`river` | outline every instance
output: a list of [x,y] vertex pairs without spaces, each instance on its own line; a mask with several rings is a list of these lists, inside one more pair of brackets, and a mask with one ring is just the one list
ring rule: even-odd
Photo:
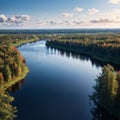
[[77,55],[69,52],[61,51],[56,49],[48,48],[45,45],[45,41],[38,41],[40,42],[30,43],[23,45],[18,48],[21,52],[24,57],[25,57],[26,63],[29,68],[30,71],[26,77],[24,81],[20,82],[15,86],[13,86],[13,92],[11,93],[15,98],[13,105],[14,105],[18,108],[17,116],[16,120],[92,120],[94,117],[91,112],[91,108],[89,96],[93,93],[93,87],[95,84],[95,80],[101,71],[101,67],[102,68],[99,64],[95,64],[89,57],[86,57],[81,55]]

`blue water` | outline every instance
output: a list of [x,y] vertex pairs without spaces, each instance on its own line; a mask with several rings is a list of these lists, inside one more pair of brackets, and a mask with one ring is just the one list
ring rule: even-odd
[[89,103],[90,102],[89,97],[89,96],[93,91],[93,87],[95,84],[95,79],[97,75],[101,72],[101,67],[92,63],[93,62],[89,59],[83,58],[82,56],[78,55],[73,55],[72,53],[64,52],[46,47],[45,45],[45,41],[38,41],[40,42],[33,43],[29,43],[25,45],[22,45],[19,49],[24,57],[25,57],[26,63],[30,70],[30,71],[22,84],[18,85],[20,89],[12,94],[15,98],[14,104],[17,108],[18,109],[17,116],[16,120],[92,120],[93,117],[91,112],[90,111],[91,107]]

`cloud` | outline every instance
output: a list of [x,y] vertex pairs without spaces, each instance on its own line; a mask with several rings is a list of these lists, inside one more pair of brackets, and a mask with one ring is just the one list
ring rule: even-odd
[[[73,20],[75,21],[65,20],[60,20],[56,21],[52,20],[53,21],[46,21],[45,23],[49,25],[71,25],[69,26],[74,25],[79,25],[85,22],[81,21],[77,21]],[[45,22],[41,23],[44,24],[44,23]]]
[[16,15],[18,16],[13,16],[7,19],[9,20],[6,22],[12,23],[18,25],[26,22],[30,20],[32,18],[30,16],[26,15]]
[[0,15],[0,22],[6,22],[8,19],[5,15]]
[[50,20],[52,21],[47,21],[44,23],[51,25],[69,25],[70,23],[70,22],[66,20],[60,21],[61,20],[56,21],[54,20]]
[[73,17],[73,14],[71,13],[63,13],[63,17],[65,18],[69,18]]
[[85,23],[84,21],[73,21],[74,24],[79,25]]
[[85,9],[81,8],[78,7],[73,10],[76,12],[81,12]]
[[99,12],[100,10],[93,8],[92,9],[88,9],[88,14],[94,15],[95,14]]
[[56,25],[58,23],[55,21],[46,21],[47,24]]
[[120,23],[120,21],[115,20],[117,21],[106,18],[100,18],[102,19],[92,20],[88,21],[91,23],[99,23],[103,24],[114,23]]
[[15,25],[20,25],[30,20],[32,18],[28,15],[16,15],[9,17],[5,15],[0,15],[0,23],[6,25],[6,26]]
[[120,14],[120,9],[115,9],[112,11],[116,13],[116,14]]
[[120,0],[109,0],[110,3],[115,4],[119,4],[120,2]]

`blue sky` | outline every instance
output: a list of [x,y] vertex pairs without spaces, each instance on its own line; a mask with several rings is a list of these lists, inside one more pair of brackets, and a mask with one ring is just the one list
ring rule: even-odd
[[120,26],[120,0],[0,0],[0,28],[24,28],[39,28],[37,29],[44,28],[119,28]]

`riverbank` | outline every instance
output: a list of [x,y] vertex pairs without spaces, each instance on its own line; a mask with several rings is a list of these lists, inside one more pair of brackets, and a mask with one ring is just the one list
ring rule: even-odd
[[20,76],[14,78],[14,79],[8,81],[10,82],[5,83],[2,87],[3,90],[5,91],[6,90],[13,85],[19,81],[25,78],[29,71],[29,68],[26,66],[24,70]]
[[[29,68],[26,66],[25,59],[17,48],[18,47],[24,44],[38,41],[39,39],[39,38],[35,36],[31,38],[29,37],[31,36],[25,36],[23,37],[22,35],[18,37],[17,35],[11,36],[7,35],[3,37],[3,42],[0,38],[1,47],[0,48],[0,83],[1,83],[0,87],[1,91],[6,91],[6,89],[7,89],[13,85],[17,82],[25,78],[29,71]],[[9,38],[9,40],[6,39]]]
[[51,47],[56,49],[63,50],[70,52],[74,52],[86,55],[90,56],[92,59],[105,63],[108,63],[115,66],[120,65],[120,62],[119,64],[120,61],[117,62],[116,61],[112,61],[109,59],[101,57],[96,56],[90,53],[89,51],[87,52],[82,51],[74,49],[69,48],[65,48],[61,46],[62,47],[54,45],[50,45],[46,43],[46,44],[47,47]]
[[14,44],[13,42],[12,45],[13,46],[18,47],[24,44],[31,43],[32,42],[36,42],[40,39],[34,39],[27,41],[28,40],[24,40]]
[[[3,90],[6,90],[7,89],[19,81],[25,78],[27,75],[29,71],[29,69],[26,65],[24,71],[22,71],[21,75],[17,77],[16,77],[13,79],[9,80],[9,82],[2,86]],[[13,46],[18,47],[24,44],[30,43],[31,42],[35,42],[39,40],[37,39],[31,39],[33,40],[25,41],[24,40],[18,43],[14,44],[11,45]]]

